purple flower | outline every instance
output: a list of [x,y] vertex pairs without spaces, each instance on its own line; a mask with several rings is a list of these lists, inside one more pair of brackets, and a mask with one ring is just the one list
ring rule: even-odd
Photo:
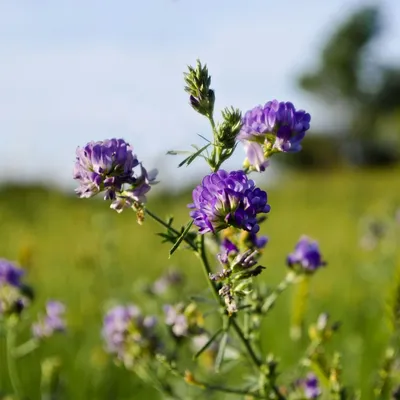
[[106,197],[112,198],[116,192],[120,191],[123,184],[132,182],[132,169],[139,164],[136,156],[132,152],[132,147],[122,139],[112,139],[95,142],[90,142],[83,148],[78,147],[76,151],[76,161],[74,171],[74,179],[79,180],[80,186],[75,192],[81,197],[91,197],[104,190],[107,190]]
[[137,306],[133,305],[129,305],[125,306],[119,305],[108,311],[103,322],[102,336],[105,341],[107,351],[112,354],[127,367],[131,367],[137,359],[153,351],[158,345],[157,339],[155,335],[156,319],[150,316],[144,317]]
[[239,251],[238,247],[232,242],[228,239],[224,238],[221,244],[220,249],[221,252],[218,254],[218,258],[220,262],[224,264],[228,263],[228,256],[231,254],[237,254]]
[[21,287],[21,278],[24,274],[24,271],[11,262],[5,259],[0,259],[0,286],[6,284],[17,287]]
[[[150,184],[154,182],[157,171],[147,172],[145,168],[140,164],[136,156],[132,151],[132,147],[122,139],[112,139],[96,142],[90,142],[82,148],[78,147],[76,151],[76,159],[73,177],[79,182],[80,186],[74,191],[82,198],[88,198],[94,196],[100,192],[105,191],[104,199],[113,201],[111,207],[120,212],[127,207],[131,207],[134,202],[144,203],[146,199],[145,195],[150,189]],[[134,168],[140,165],[141,172],[139,176],[135,176]]]
[[322,256],[319,249],[318,243],[303,235],[300,239],[296,245],[294,252],[288,255],[287,259],[287,263],[289,267],[291,267],[296,264],[299,264],[304,270],[312,272],[316,270],[320,267],[326,265],[326,262],[322,260]]
[[310,126],[311,115],[302,110],[296,110],[293,104],[289,102],[280,102],[274,100],[267,102],[264,107],[260,105],[245,113],[243,120],[243,124],[237,139],[241,140],[244,146],[248,161],[252,165],[259,171],[263,171],[267,165],[266,154],[273,151],[288,152],[297,152],[301,150],[301,142]]
[[256,187],[253,180],[249,180],[246,174],[242,171],[227,172],[222,169],[203,178],[202,183],[195,188],[193,192],[193,203],[187,206],[192,209],[190,215],[194,220],[195,225],[197,225],[201,234],[212,232],[214,233],[230,226],[236,227],[253,233],[257,233],[259,229],[257,218],[258,214],[263,213],[268,213],[270,210],[270,206],[267,202],[267,193]]
[[66,327],[66,323],[64,319],[65,310],[65,306],[63,303],[56,301],[48,301],[46,305],[46,313],[44,317],[39,318],[38,322],[34,323],[32,326],[32,330],[34,337],[40,339],[52,336],[56,332],[61,332],[65,331]]
[[306,378],[302,381],[302,385],[306,399],[315,399],[319,397],[321,395],[321,391],[317,377],[313,374],[309,373]]
[[268,242],[268,237],[264,235],[260,236],[255,235],[257,234],[250,233],[249,238],[250,241],[256,249],[261,249],[265,247]]
[[187,318],[184,313],[183,305],[179,304],[175,306],[169,305],[164,305],[163,308],[165,315],[165,323],[170,326],[174,335],[178,337],[187,336],[189,329],[189,323]]
[[167,271],[167,272],[152,284],[151,290],[154,294],[161,295],[168,291],[168,289],[181,284],[182,283],[184,278],[181,272],[180,271],[171,269],[172,270]]

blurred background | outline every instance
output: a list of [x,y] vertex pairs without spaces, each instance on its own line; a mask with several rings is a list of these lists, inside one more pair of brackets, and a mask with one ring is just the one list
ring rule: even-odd
[[[399,223],[399,210],[400,102],[400,3],[396,0],[375,1],[349,0],[287,2],[223,0],[197,2],[190,0],[113,1],[23,1],[0,1],[0,257],[17,260],[28,269],[28,280],[36,289],[37,300],[32,311],[37,311],[49,297],[61,299],[68,305],[70,330],[65,337],[51,339],[42,350],[42,356],[60,355],[66,399],[117,399],[150,398],[155,394],[108,361],[103,351],[100,330],[103,311],[111,299],[141,301],[136,288],[137,281],[157,279],[170,265],[179,268],[187,277],[187,285],[195,290],[205,288],[197,265],[184,250],[167,260],[168,245],[160,245],[152,220],[138,227],[133,213],[115,214],[103,201],[75,199],[72,173],[76,147],[91,141],[120,136],[130,142],[147,167],[160,169],[160,183],[150,196],[150,206],[161,215],[174,214],[178,223],[186,223],[192,187],[208,170],[199,160],[187,168],[176,169],[180,158],[165,155],[168,150],[186,150],[201,140],[196,134],[211,135],[207,122],[190,108],[183,86],[183,72],[199,58],[210,70],[218,111],[229,105],[245,110],[273,99],[292,102],[312,115],[312,125],[300,154],[276,156],[266,173],[253,176],[269,195],[272,212],[262,231],[271,238],[262,262],[267,268],[263,278],[273,284],[285,275],[285,258],[303,232],[318,240],[329,266],[314,278],[307,321],[312,323],[323,310],[344,323],[334,345],[343,351],[346,381],[361,385],[365,390],[382,358],[390,332],[385,317],[399,255],[392,227]],[[289,367],[302,352],[302,343],[288,343],[292,296],[287,292],[265,323],[265,353],[272,351]],[[19,370],[33,400],[39,396],[38,354],[27,357]],[[227,169],[240,168],[245,154],[239,145],[235,155],[226,165]]]

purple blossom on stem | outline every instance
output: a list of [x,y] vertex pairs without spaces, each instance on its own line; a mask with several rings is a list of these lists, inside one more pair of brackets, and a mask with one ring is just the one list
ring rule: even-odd
[[155,333],[155,329],[157,322],[156,318],[151,316],[143,316],[137,306],[133,305],[122,306],[118,305],[107,312],[103,321],[102,336],[105,341],[107,351],[112,354],[127,367],[131,367],[138,359],[147,354],[152,353],[155,348],[159,345]]
[[259,171],[264,171],[268,163],[266,157],[266,153],[273,151],[288,152],[297,152],[301,150],[301,142],[310,126],[311,115],[302,110],[296,110],[293,104],[289,102],[280,102],[274,100],[268,102],[263,106],[259,105],[251,110],[247,111],[243,118],[243,124],[240,132],[237,138],[243,143],[248,161],[252,165]]
[[[122,139],[111,139],[97,142],[90,142],[82,148],[78,147],[76,151],[76,159],[73,177],[78,181],[80,186],[75,190],[79,197],[84,198],[92,197],[101,192],[105,191],[104,199],[113,201],[111,207],[120,212],[125,208],[132,206],[134,202],[144,203],[146,200],[145,194],[150,190],[150,184],[154,183],[157,171],[147,171],[138,160],[136,155],[134,155],[132,147]],[[140,176],[135,175],[134,168],[140,165]],[[128,189],[125,185],[129,185]]]
[[246,174],[242,171],[227,172],[223,170],[222,169],[203,178],[202,183],[195,188],[193,192],[193,203],[187,206],[192,209],[190,215],[198,227],[201,234],[209,232],[215,233],[230,226],[239,228],[253,233],[257,233],[259,228],[257,217],[260,213],[268,213],[270,210],[270,206],[267,202],[267,193],[256,187],[253,180],[249,180]]
[[318,243],[303,235],[300,239],[296,245],[294,252],[288,255],[287,259],[287,263],[289,267],[291,267],[296,264],[300,265],[305,271],[312,272],[316,270],[322,266],[326,265],[326,262],[322,260],[322,256],[320,252]]
[[37,322],[32,325],[32,332],[34,337],[40,339],[52,336],[56,332],[61,332],[65,331],[66,327],[66,323],[64,318],[65,310],[65,305],[58,301],[48,301],[46,305],[46,312],[45,316],[40,318]]
[[24,274],[24,271],[13,263],[5,259],[0,259],[0,286],[6,284],[16,287],[21,287],[21,279]]
[[175,306],[169,305],[164,305],[163,308],[165,315],[165,323],[170,326],[174,335],[178,337],[187,336],[189,329],[189,323],[187,318],[184,314],[182,305],[179,304]]
[[302,381],[302,385],[306,399],[314,399],[318,398],[321,394],[321,390],[319,386],[319,382],[317,378],[314,374],[310,373],[309,373],[306,378]]

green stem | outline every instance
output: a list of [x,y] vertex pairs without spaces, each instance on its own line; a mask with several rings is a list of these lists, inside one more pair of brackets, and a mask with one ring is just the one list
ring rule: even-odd
[[18,399],[22,399],[23,397],[22,392],[22,388],[20,380],[19,381],[18,370],[16,360],[13,353],[15,348],[16,338],[15,330],[11,326],[7,331],[6,341],[7,351],[7,360],[9,376],[13,390]]
[[194,385],[199,387],[205,390],[217,391],[226,393],[242,395],[245,396],[249,396],[253,398],[261,399],[265,399],[265,397],[249,391],[221,386],[215,385],[210,385],[206,383],[202,382],[196,382]]
[[[211,271],[204,245],[204,236],[202,236],[200,243],[200,254],[198,253],[202,262],[204,272],[213,294],[215,298],[222,307],[224,307],[223,301],[219,295],[218,290],[213,281],[209,278],[209,274]],[[246,349],[254,365],[259,369],[262,363],[260,361],[253,350],[249,341],[244,335],[235,318],[236,317],[231,317],[231,324],[237,335],[242,343]]]
[[282,292],[292,283],[293,283],[295,277],[295,273],[289,272],[285,277],[278,285],[274,291],[274,292],[269,295],[265,301],[261,308],[262,313],[265,314],[270,311],[270,310],[274,305],[277,299]]
[[24,343],[18,347],[14,350],[13,355],[14,357],[19,358],[23,357],[35,350],[39,347],[39,342],[37,339],[33,338]]

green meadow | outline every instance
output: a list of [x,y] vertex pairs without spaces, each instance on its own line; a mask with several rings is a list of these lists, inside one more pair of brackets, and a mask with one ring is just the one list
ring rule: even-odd
[[[84,400],[93,399],[157,399],[159,394],[144,385],[133,375],[114,365],[104,351],[100,333],[103,312],[112,300],[142,302],[137,282],[156,280],[169,266],[179,268],[186,276],[186,284],[193,292],[205,290],[206,284],[197,259],[183,248],[168,259],[169,244],[161,244],[156,232],[161,230],[150,218],[141,226],[137,224],[135,214],[129,210],[117,215],[105,202],[96,199],[82,200],[40,187],[9,186],[0,189],[0,257],[17,260],[28,269],[26,279],[34,288],[36,297],[30,311],[35,315],[49,297],[64,301],[68,308],[68,333],[51,338],[37,351],[20,360],[18,368],[27,399],[40,399],[40,358],[56,356],[60,358],[63,393],[60,399]],[[305,324],[313,323],[321,312],[329,312],[333,320],[342,321],[341,327],[330,346],[342,352],[345,383],[361,385],[363,399],[373,398],[369,385],[376,379],[375,372],[381,363],[391,332],[388,316],[400,254],[396,249],[395,238],[387,239],[369,252],[360,246],[363,222],[367,216],[388,218],[400,204],[400,195],[398,191],[399,169],[387,170],[347,170],[294,173],[282,172],[277,182],[269,183],[267,175],[259,186],[267,190],[272,210],[261,231],[270,238],[261,263],[267,268],[259,278],[275,286],[284,276],[286,256],[293,248],[300,235],[306,234],[318,240],[327,265],[312,278]],[[274,353],[281,361],[282,370],[295,363],[305,349],[306,337],[296,342],[290,340],[289,331],[295,291],[291,288],[283,293],[276,306],[263,322],[262,347],[265,354]],[[157,194],[150,193],[148,208],[162,216],[174,215],[177,226],[188,221],[188,212],[185,206],[191,201],[190,190],[174,197],[160,189]],[[0,373],[2,389],[6,392],[11,390],[4,362],[4,343],[1,343]],[[29,335],[28,326],[18,335],[21,342]]]

